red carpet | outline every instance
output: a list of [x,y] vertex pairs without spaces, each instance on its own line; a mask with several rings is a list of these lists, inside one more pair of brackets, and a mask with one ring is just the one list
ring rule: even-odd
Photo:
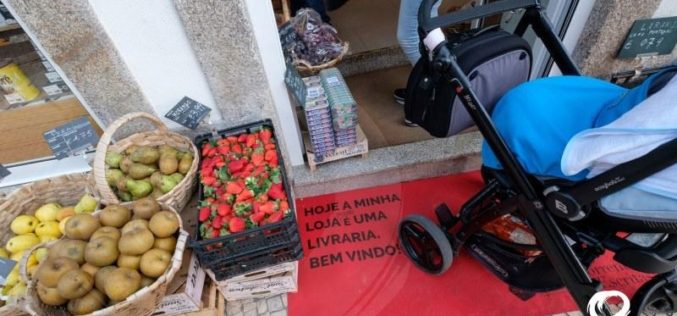
[[[302,199],[297,200],[297,213],[305,253],[300,265],[299,280],[299,293],[289,295],[289,314],[293,316],[309,315],[545,315],[577,310],[575,305],[565,290],[540,294],[527,301],[522,301],[508,291],[508,287],[473,259],[464,253],[455,259],[451,268],[441,276],[432,276],[418,270],[397,248],[396,227],[401,217],[418,212],[433,218],[433,208],[444,201],[456,212],[461,204],[481,187],[482,183],[478,173],[468,173]],[[624,269],[607,255],[594,263],[590,270],[593,277],[601,278],[607,289],[619,290],[630,296],[647,279],[645,275]]]

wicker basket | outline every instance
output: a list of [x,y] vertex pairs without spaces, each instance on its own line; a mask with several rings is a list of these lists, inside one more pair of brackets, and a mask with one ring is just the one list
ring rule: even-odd
[[[75,205],[84,193],[90,193],[94,190],[91,178],[88,174],[81,174],[77,173],[38,181],[26,185],[22,187],[5,197],[0,199],[0,221],[4,226],[0,231],[0,241],[1,245],[5,245],[8,240],[14,236],[9,226],[12,220],[19,215],[33,215],[38,208],[46,203],[55,202],[65,205]],[[0,308],[0,315],[6,315],[13,316],[26,315],[20,308],[25,303],[22,299],[16,302]]]
[[349,50],[349,42],[343,42],[344,46],[342,51],[338,57],[326,63],[319,65],[314,66],[310,64],[304,60],[295,60],[293,63],[296,67],[298,71],[302,76],[306,76],[315,75],[324,69],[330,68],[336,66],[347,54]]
[[[187,242],[188,234],[183,228],[183,222],[179,220],[180,227],[175,251],[173,255],[171,264],[164,274],[158,278],[154,283],[138,291],[123,301],[87,315],[95,316],[126,315],[142,316],[145,315],[151,315],[159,304],[164,296],[168,285],[180,269],[182,264],[183,253]],[[23,307],[29,315],[40,316],[66,316],[70,314],[64,306],[59,307],[49,306],[42,303],[37,295],[36,285],[38,280],[31,280],[27,282],[27,293]],[[22,277],[26,275],[26,263],[28,255],[23,257],[20,268]],[[174,208],[164,203],[160,203],[163,210],[169,210],[175,213],[177,218],[181,218]],[[44,245],[39,245],[33,248],[34,249],[41,247],[49,247],[55,244],[55,242],[51,242]],[[121,205],[130,206],[132,203],[124,203]]]
[[[137,112],[124,115],[110,125],[101,137],[98,144],[94,161],[93,172],[96,188],[103,204],[118,204],[122,203],[107,183],[105,173],[106,169],[105,158],[107,151],[120,152],[133,145],[142,146],[151,146],[168,145],[183,151],[190,151],[194,157],[192,166],[181,182],[172,190],[158,198],[157,201],[179,210],[183,209],[190,200],[197,181],[196,175],[198,166],[199,154],[195,146],[190,139],[177,133],[169,131],[166,125],[153,115],[142,112]],[[133,120],[141,117],[151,122],[157,128],[152,131],[137,133],[119,141],[114,144],[110,144],[113,136],[120,127]]]

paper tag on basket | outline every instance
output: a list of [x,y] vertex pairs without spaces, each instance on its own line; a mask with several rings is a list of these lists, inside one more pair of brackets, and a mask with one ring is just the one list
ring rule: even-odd
[[4,285],[7,279],[7,277],[13,269],[16,266],[17,262],[10,259],[4,258],[0,258],[0,286]]
[[87,117],[82,117],[44,133],[43,136],[56,158],[61,159],[84,151],[92,147],[96,147],[99,139],[99,135],[94,130]]
[[210,108],[186,96],[179,101],[165,116],[167,118],[181,125],[194,130],[204,119],[210,112]]
[[1,181],[6,177],[10,175],[11,173],[8,169],[1,164],[0,165],[0,181]]

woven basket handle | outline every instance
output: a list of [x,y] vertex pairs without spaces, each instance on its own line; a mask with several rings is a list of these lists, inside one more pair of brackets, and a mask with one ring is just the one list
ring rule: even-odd
[[145,119],[154,125],[158,134],[164,134],[169,133],[167,126],[158,118],[150,114],[143,112],[135,112],[124,115],[112,123],[105,131],[101,137],[97,145],[93,168],[94,182],[96,189],[101,196],[103,202],[107,203],[110,202],[117,201],[117,198],[114,193],[108,185],[105,176],[105,157],[109,146],[115,133],[120,127],[133,120],[141,118]]
[[24,253],[18,264],[19,266],[19,273],[22,281],[28,286],[30,279],[28,275],[28,266],[27,268],[28,259],[32,254],[36,250],[44,247],[48,248],[54,245],[59,240],[55,240],[47,242],[38,244],[34,246]]

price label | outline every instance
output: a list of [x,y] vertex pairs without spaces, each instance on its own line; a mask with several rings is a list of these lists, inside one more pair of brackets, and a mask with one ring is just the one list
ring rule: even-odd
[[8,103],[11,104],[21,103],[25,101],[24,100],[19,93],[11,93],[9,94],[5,94],[4,96]]
[[61,159],[86,150],[91,147],[95,147],[98,143],[99,137],[86,117],[83,117],[67,123],[44,133],[43,136],[56,158]]
[[211,110],[210,108],[186,96],[169,111],[165,116],[167,118],[180,124],[181,125],[194,130],[204,118],[208,115]]
[[43,61],[42,63],[45,68],[48,72],[52,72],[55,71],[54,67],[47,61]]
[[10,175],[11,173],[8,169],[1,164],[0,165],[0,181],[2,181],[2,179]]
[[6,283],[7,277],[13,269],[17,262],[14,261],[10,259],[4,258],[0,258],[0,285],[4,285]]
[[666,17],[668,18],[645,19],[635,21],[626,38],[619,50],[617,56],[619,58],[631,58],[647,56],[671,54],[674,49],[677,42],[677,17]]
[[307,89],[305,83],[294,66],[290,64],[287,64],[285,76],[285,82],[287,86],[292,92],[292,94],[300,106],[304,106],[306,101],[307,93],[308,95]]
[[57,72],[46,72],[45,75],[49,81],[50,83],[54,83],[63,81],[62,79]]
[[45,92],[46,93],[51,96],[54,95],[62,94],[63,92],[63,90],[56,84],[51,84],[53,85],[44,86],[43,89]]

